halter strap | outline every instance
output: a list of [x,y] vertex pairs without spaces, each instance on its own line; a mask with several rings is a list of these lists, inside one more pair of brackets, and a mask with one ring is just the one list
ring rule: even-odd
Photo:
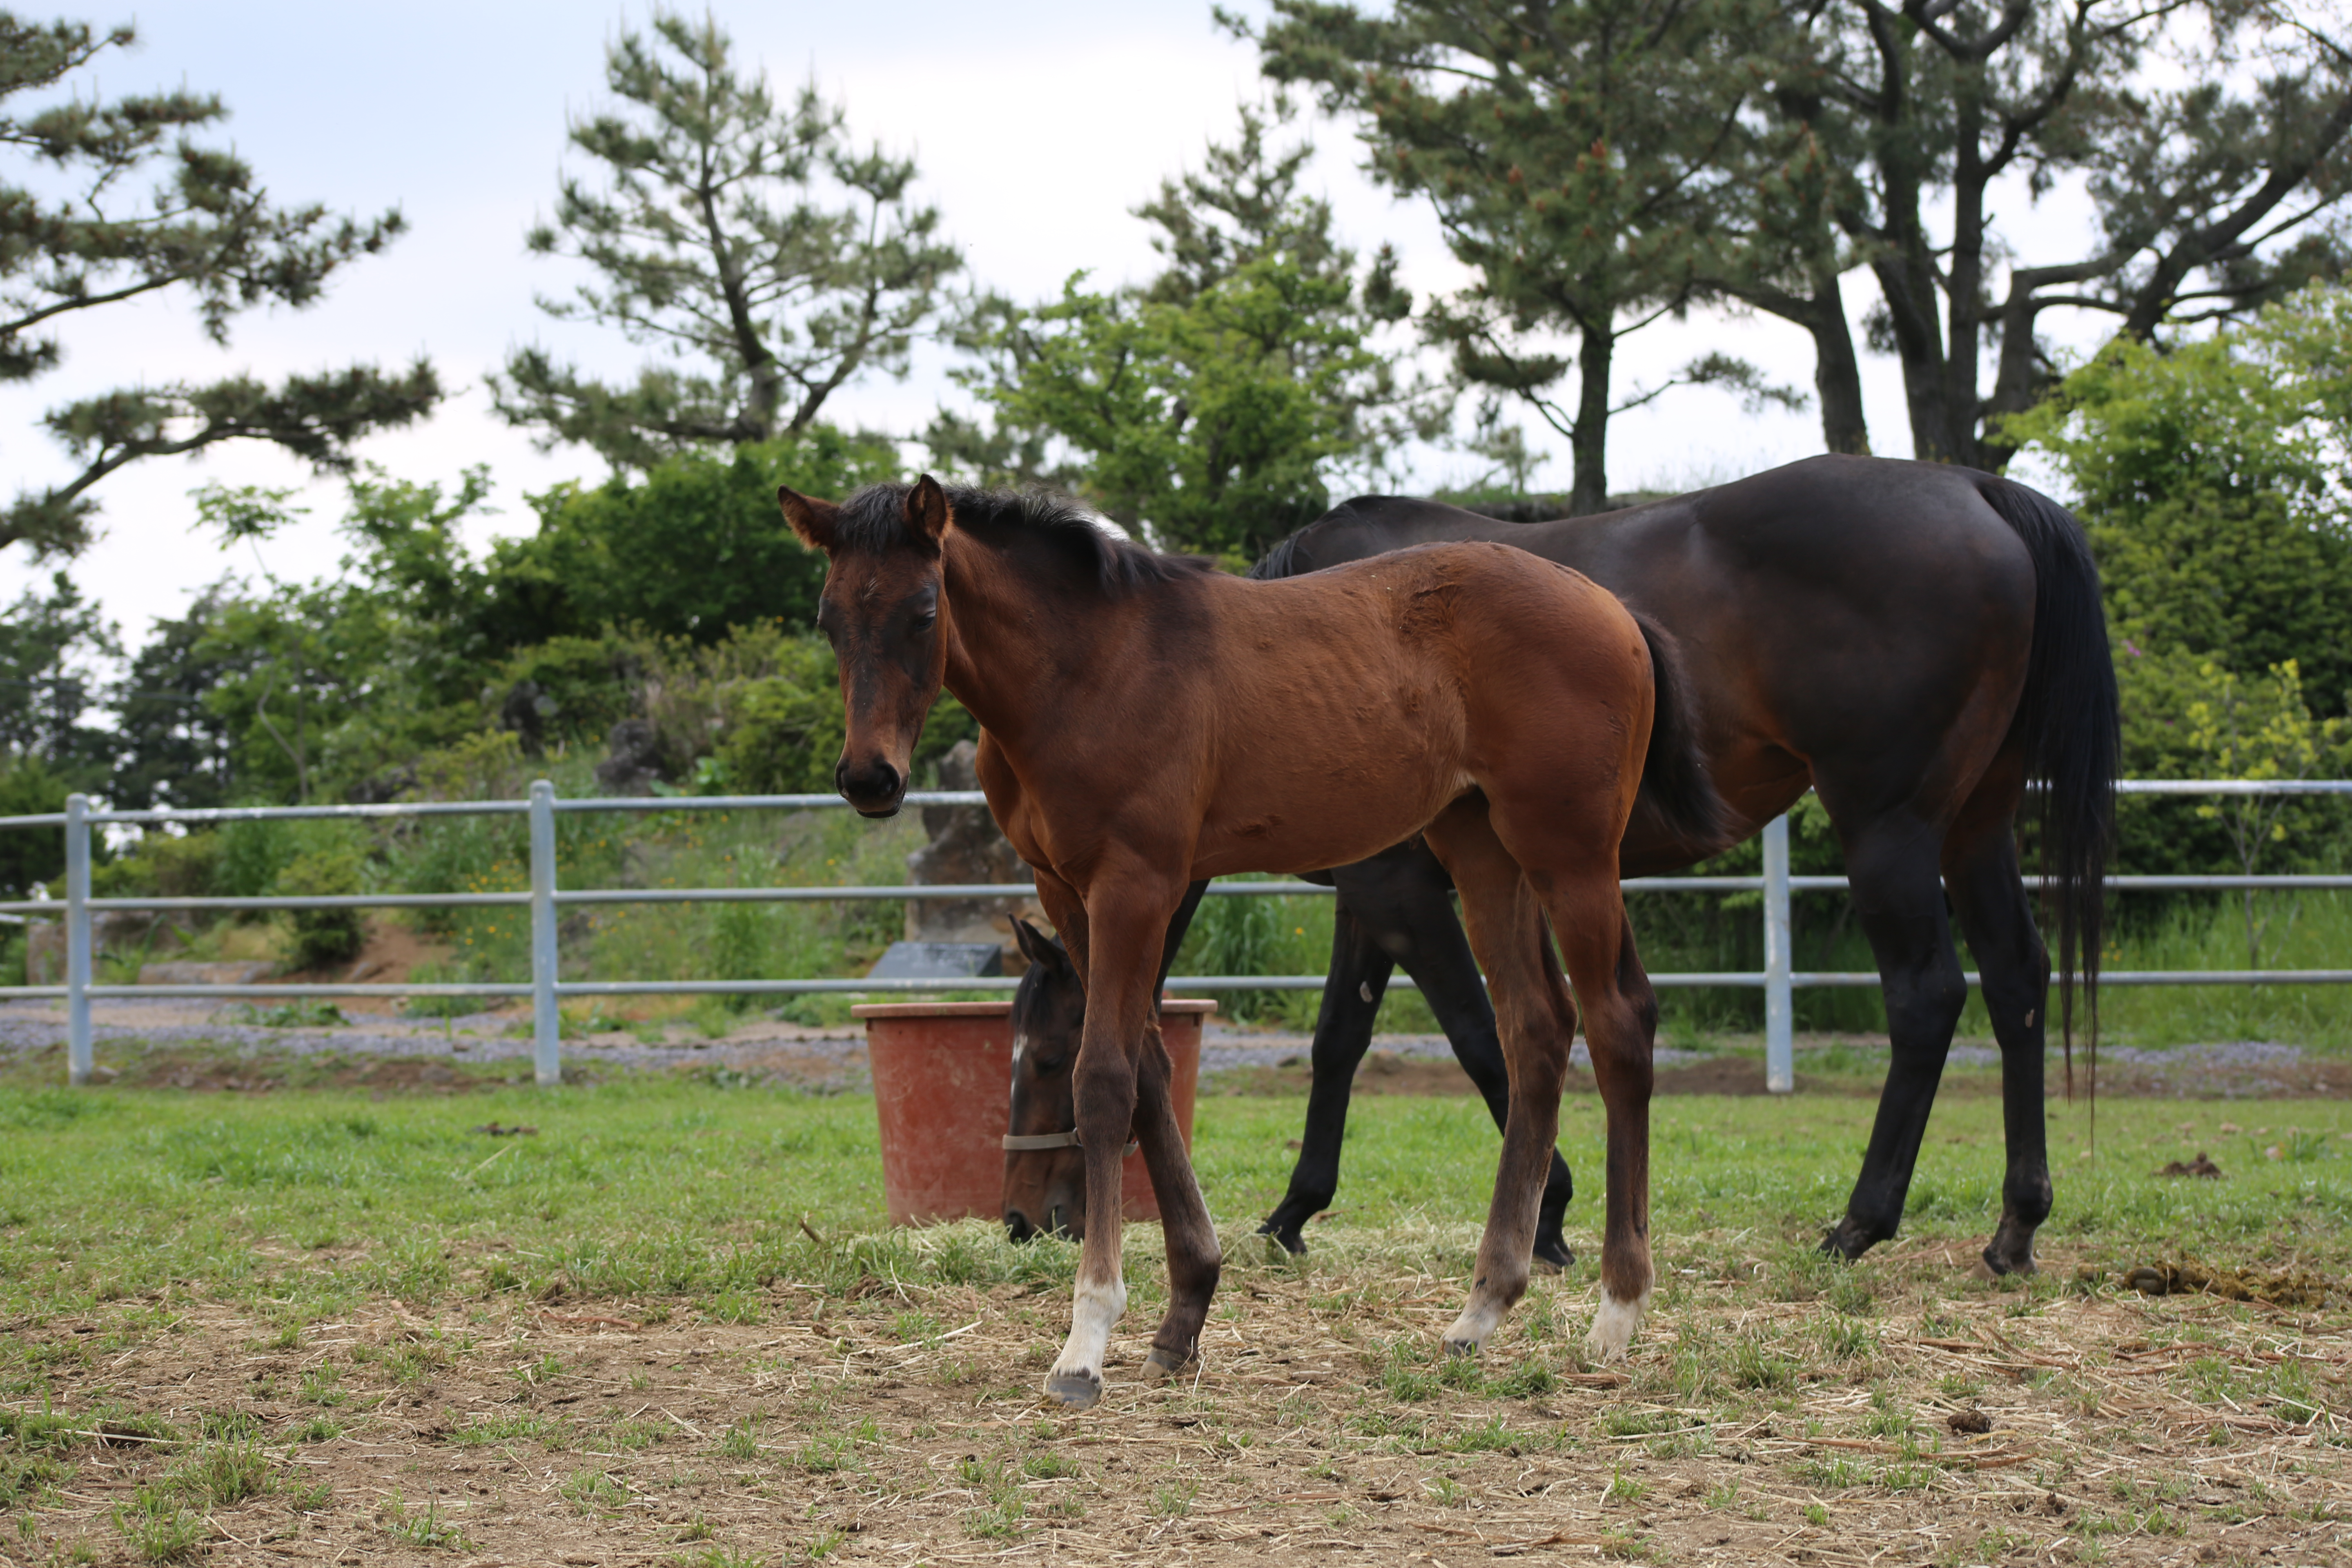
[[[1076,1127],[1064,1132],[1045,1134],[1006,1134],[1002,1139],[1003,1147],[1009,1152],[1029,1152],[1083,1146]],[[1133,1155],[1139,1149],[1139,1142],[1130,1142],[1127,1145],[1122,1157]]]

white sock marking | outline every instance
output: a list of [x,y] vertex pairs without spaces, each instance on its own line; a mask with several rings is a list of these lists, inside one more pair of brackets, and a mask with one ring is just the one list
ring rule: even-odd
[[1099,1377],[1112,1328],[1123,1312],[1129,1292],[1122,1279],[1115,1279],[1107,1284],[1097,1284],[1081,1276],[1075,1287],[1072,1326],[1064,1350],[1052,1371],[1056,1374],[1091,1373]]
[[1587,1340],[1587,1353],[1593,1361],[1603,1363],[1623,1358],[1650,1303],[1653,1292],[1646,1289],[1637,1300],[1629,1302],[1618,1300],[1604,1283],[1601,1289],[1601,1300]]

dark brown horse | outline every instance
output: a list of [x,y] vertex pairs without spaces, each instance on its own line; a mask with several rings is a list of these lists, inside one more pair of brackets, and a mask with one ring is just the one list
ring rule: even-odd
[[[1857,911],[1881,972],[1893,1048],[1878,1116],[1848,1208],[1822,1247],[1847,1258],[1895,1234],[1941,1069],[1967,991],[1950,918],[1967,933],[2001,1054],[2008,1158],[2000,1225],[1981,1256],[1994,1272],[2032,1271],[2034,1233],[2053,1206],[2043,1123],[2045,1028],[2051,966],[2022,887],[2013,831],[2030,781],[2039,781],[2040,851],[2058,910],[2062,968],[2077,950],[2095,974],[2118,741],[2116,693],[2095,568],[2076,521],[2032,489],[1969,469],[1880,459],[1824,456],[1703,492],[1597,516],[1535,524],[1505,523],[1427,500],[1368,497],[1345,503],[1276,548],[1253,574],[1276,580],[1431,541],[1501,540],[1582,571],[1671,631],[1685,652],[1710,774],[1737,812],[1743,838],[1815,787],[1842,840]],[[1444,868],[1408,844],[1374,862],[1337,870],[1340,918],[1313,1052],[1314,1093],[1291,1189],[1262,1228],[1298,1250],[1300,1226],[1333,1197],[1349,1080],[1368,1045],[1381,992],[1399,961],[1420,979],[1475,1079],[1492,1052],[1492,1017],[1475,978],[1461,973]],[[1706,857],[1712,845],[1637,815],[1623,848],[1626,875],[1671,872]],[[1545,1205],[1566,1200],[1567,1171],[1559,1168]]]
[[1191,1363],[1221,1268],[1218,1243],[1177,1129],[1156,1021],[1157,977],[1169,924],[1193,881],[1233,871],[1297,872],[1354,861],[1422,831],[1459,887],[1470,939],[1493,985],[1515,1093],[1470,1300],[1445,1336],[1450,1350],[1475,1352],[1527,1288],[1534,1223],[1579,1005],[1608,1115],[1611,1174],[1593,1354],[1621,1356],[1645,1310],[1653,1278],[1647,1237],[1647,1110],[1655,1007],[1618,893],[1619,847],[1637,809],[1661,831],[1720,837],[1719,810],[1682,718],[1671,654],[1614,597],[1582,575],[1496,544],[1439,544],[1289,582],[1255,583],[1115,542],[1071,508],[940,487],[926,477],[912,487],[871,486],[840,507],[779,491],[799,537],[829,558],[818,619],[838,657],[847,731],[835,783],[864,815],[896,813],[923,719],[944,685],[982,723],[979,773],[994,816],[1026,862],[1086,989],[1087,1010],[1074,1074],[1087,1219],[1068,1339],[1045,1385],[1048,1395],[1081,1408],[1099,1398],[1104,1352],[1126,1298],[1119,1266],[1120,1153],[1129,1132],[1139,1142],[1164,1215],[1171,1299],[1148,1361],[1163,1376]]

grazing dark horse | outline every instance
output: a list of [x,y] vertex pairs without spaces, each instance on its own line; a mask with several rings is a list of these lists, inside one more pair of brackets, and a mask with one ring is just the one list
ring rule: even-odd
[[[1013,922],[1014,939],[1030,963],[1014,992],[1013,1005],[1012,1097],[1002,1210],[1010,1239],[1024,1242],[1042,1233],[1082,1240],[1085,1233],[1085,1159],[1076,1136],[1075,1070],[1084,1024],[1085,988],[1064,943],[1016,917]],[[1207,883],[1194,882],[1171,919],[1158,975],[1161,986]]]
[[975,491],[945,492],[927,477],[912,486],[870,486],[839,507],[779,490],[798,536],[829,558],[818,621],[835,647],[847,718],[836,785],[867,816],[898,810],[921,722],[944,685],[982,723],[978,772],[999,825],[1034,871],[1040,900],[1067,946],[1088,1000],[1074,1074],[1087,1214],[1070,1333],[1045,1392],[1076,1408],[1097,1401],[1108,1336],[1126,1302],[1119,1259],[1120,1152],[1130,1132],[1139,1142],[1164,1215],[1171,1300],[1147,1363],[1162,1376],[1191,1363],[1222,1266],[1217,1239],[1179,1133],[1156,1020],[1159,969],[1171,921],[1192,882],[1232,871],[1297,872],[1355,861],[1422,831],[1457,884],[1472,945],[1491,982],[1515,1090],[1470,1299],[1444,1338],[1451,1351],[1475,1352],[1526,1289],[1538,1201],[1579,1006],[1607,1114],[1611,1180],[1601,1260],[1602,1300],[1587,1343],[1600,1360],[1623,1354],[1654,1282],[1647,1236],[1647,1113],[1655,1010],[1618,890],[1620,845],[1637,809],[1664,831],[1721,837],[1720,813],[1684,718],[1671,646],[1585,576],[1491,542],[1434,545],[1287,582],[1250,582],[1114,541],[1072,507]]
[[[1822,1245],[1848,1258],[1895,1235],[1966,986],[1949,922],[1955,912],[1969,942],[2001,1054],[2007,1155],[2001,1220],[1981,1257],[1994,1272],[2032,1272],[2034,1233],[2053,1206],[2042,1117],[2049,962],[2021,880],[2012,829],[2030,781],[2039,781],[2040,848],[2057,909],[2062,971],[2095,975],[2118,741],[2116,700],[2095,569],[2076,521],[2036,491],[1970,469],[1878,459],[1822,456],[1708,490],[1607,514],[1538,524],[1507,524],[1431,501],[1370,497],[1347,502],[1276,547],[1252,574],[1276,580],[1431,541],[1501,540],[1579,569],[1664,626],[1684,649],[1709,771],[1748,836],[1814,787],[1839,833],[1859,917],[1881,972],[1893,1050],[1877,1120],[1846,1210]],[[1332,1201],[1349,1081],[1369,1043],[1377,998],[1396,959],[1419,978],[1466,1066],[1487,1048],[1492,1018],[1475,977],[1412,963],[1454,941],[1443,867],[1405,847],[1372,866],[1339,869],[1339,917],[1313,1054],[1314,1084],[1302,1150],[1286,1196],[1261,1228],[1297,1252],[1303,1223]],[[1679,870],[1712,852],[1711,844],[1637,815],[1623,847],[1627,876]]]

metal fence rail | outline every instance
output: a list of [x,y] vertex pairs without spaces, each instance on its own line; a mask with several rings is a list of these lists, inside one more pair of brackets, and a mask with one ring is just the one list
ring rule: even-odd
[[[67,1002],[69,1081],[87,1084],[93,1070],[91,1001],[146,997],[287,1000],[335,997],[469,996],[533,1000],[535,1075],[541,1085],[561,1082],[561,1001],[597,996],[715,994],[765,995],[1012,990],[1013,978],[604,981],[560,980],[557,910],[567,906],[599,904],[960,900],[1034,896],[1030,884],[929,884],[898,886],[558,889],[554,823],[556,813],[783,810],[843,807],[838,795],[556,798],[550,781],[536,781],[526,800],[106,812],[74,794],[63,812],[0,818],[0,830],[60,827],[65,831],[66,898],[0,902],[0,918],[63,917],[68,939],[65,984],[0,988],[0,998],[62,998]],[[90,891],[90,827],[113,825],[201,826],[243,821],[518,815],[528,817],[530,884],[528,891],[200,898],[94,898]],[[528,907],[532,914],[530,982],[100,985],[93,983],[92,915],[110,911],[240,911],[425,907]],[[1761,835],[1763,875],[1639,878],[1622,883],[1627,893],[1763,892],[1765,969],[1756,972],[1667,972],[1649,975],[1657,987],[1757,987],[1765,991],[1768,1086],[1780,1093],[1793,1089],[1793,989],[1877,985],[1875,972],[1794,972],[1790,946],[1790,896],[1846,889],[1847,878],[1790,874],[1787,817],[1770,822]],[[2352,889],[2352,875],[2147,875],[2107,878],[2110,890]],[[2352,795],[2352,780],[2317,781],[2122,781],[2118,794],[2158,796]],[[2105,985],[2352,984],[2352,969],[2283,971],[2125,971],[2102,973]],[[1169,985],[1195,991],[1320,990],[1325,975],[1240,976],[1171,976]],[[1229,896],[1330,895],[1332,888],[1302,880],[1213,882],[1209,892]],[[980,792],[911,792],[910,805],[984,805]],[[1397,976],[1391,985],[1412,989],[1410,976]]]

